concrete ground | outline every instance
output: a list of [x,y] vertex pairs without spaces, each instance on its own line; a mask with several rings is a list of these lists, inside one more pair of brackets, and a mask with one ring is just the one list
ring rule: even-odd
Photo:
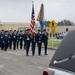
[[30,49],[29,56],[26,56],[25,52],[26,54],[25,50],[22,50],[18,49],[14,51],[15,50],[9,50],[5,52],[5,51],[0,50],[0,75],[42,75],[43,70],[48,68],[50,61],[55,51],[55,50],[48,49],[48,55],[44,55],[44,48],[42,48],[42,51],[41,56],[38,56],[38,51],[36,46],[36,51],[35,56],[32,56],[32,52]]

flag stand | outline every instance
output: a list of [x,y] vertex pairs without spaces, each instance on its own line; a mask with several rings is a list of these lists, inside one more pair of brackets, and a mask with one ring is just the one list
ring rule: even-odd
[[53,35],[52,33],[51,39],[52,41],[51,40],[52,47],[53,49]]

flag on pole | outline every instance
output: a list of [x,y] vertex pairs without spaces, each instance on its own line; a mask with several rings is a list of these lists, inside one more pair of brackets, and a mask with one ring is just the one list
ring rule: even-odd
[[44,5],[42,3],[40,9],[37,19],[37,22],[38,20],[40,24],[42,29],[44,28],[44,22],[43,24],[44,20]]
[[34,7],[34,3],[32,1],[32,11],[30,24],[30,32],[32,37],[33,37],[34,31],[35,19]]

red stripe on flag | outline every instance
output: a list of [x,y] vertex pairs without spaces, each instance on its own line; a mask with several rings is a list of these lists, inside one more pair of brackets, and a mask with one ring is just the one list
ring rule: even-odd
[[32,2],[32,14],[31,19],[30,23],[31,21],[30,26],[30,32],[33,37],[34,32],[34,28],[35,22],[34,10],[34,4]]

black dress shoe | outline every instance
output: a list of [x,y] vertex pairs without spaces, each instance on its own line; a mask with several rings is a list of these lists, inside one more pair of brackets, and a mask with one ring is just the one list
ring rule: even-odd
[[37,54],[40,56],[41,56],[41,54]]
[[31,55],[34,56],[34,54]]
[[28,55],[26,54],[26,56],[30,56]]
[[47,55],[49,54],[44,54]]

